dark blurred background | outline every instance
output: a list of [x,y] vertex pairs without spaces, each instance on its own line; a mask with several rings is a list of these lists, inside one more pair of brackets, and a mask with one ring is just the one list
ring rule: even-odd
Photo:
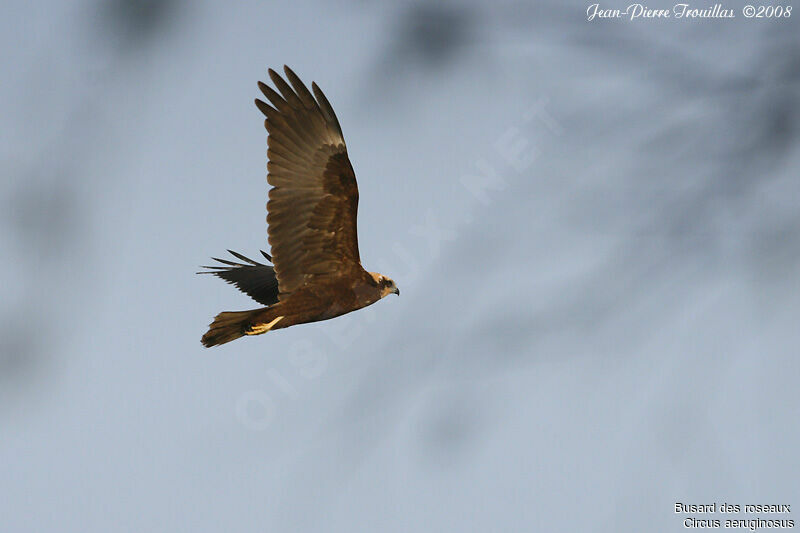
[[[0,23],[2,48],[0,270],[0,531],[658,531],[684,529],[673,503],[800,503],[798,397],[800,222],[800,13],[780,20],[746,20],[734,2],[735,20],[585,20],[589,2],[322,2],[300,3],[87,0],[53,3],[7,2]],[[395,278],[403,294],[351,315],[206,350],[198,342],[214,314],[256,305],[221,281],[193,273],[228,247],[251,256],[266,247],[266,144],[256,82],[285,63],[323,88],[340,118],[360,187],[359,236],[364,266]]]

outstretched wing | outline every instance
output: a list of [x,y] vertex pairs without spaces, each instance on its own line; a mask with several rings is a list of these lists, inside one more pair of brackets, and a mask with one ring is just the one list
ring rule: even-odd
[[[227,251],[244,263],[238,263],[217,258],[211,258],[226,266],[202,266],[209,271],[197,272],[201,274],[213,274],[234,285],[240,290],[258,302],[266,306],[274,305],[278,300],[278,284],[273,267],[265,264],[259,263],[233,251]],[[262,251],[262,255],[270,262],[270,256]]]
[[269,69],[269,75],[280,94],[260,81],[258,86],[272,105],[257,99],[255,104],[266,116],[265,126],[268,132],[268,183],[273,186],[269,193],[267,222],[273,261],[281,296],[291,293],[307,283],[315,283],[325,278],[348,275],[355,268],[360,269],[356,223],[358,199],[358,189],[339,123],[329,102],[317,85],[312,83],[313,95],[290,68],[283,68],[291,86],[273,70]]

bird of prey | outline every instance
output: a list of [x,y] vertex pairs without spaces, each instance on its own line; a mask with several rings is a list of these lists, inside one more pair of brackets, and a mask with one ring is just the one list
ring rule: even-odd
[[312,83],[313,95],[292,70],[284,66],[287,82],[271,68],[268,72],[276,90],[261,82],[257,84],[269,103],[256,99],[255,104],[266,117],[269,192],[267,207],[268,240],[272,255],[261,252],[270,265],[261,263],[229,250],[240,262],[216,259],[221,265],[202,267],[233,285],[266,307],[246,311],[224,312],[217,315],[200,342],[207,347],[223,344],[247,335],[257,335],[298,324],[330,319],[372,304],[390,294],[400,294],[394,280],[383,275],[367,271],[361,266],[357,238],[358,189],[339,122],[329,102],[316,83]]

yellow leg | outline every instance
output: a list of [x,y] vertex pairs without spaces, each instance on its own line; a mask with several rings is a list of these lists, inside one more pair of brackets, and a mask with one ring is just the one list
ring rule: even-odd
[[267,324],[260,324],[252,326],[250,330],[246,332],[246,335],[257,335],[265,333],[273,328],[284,316],[279,316]]

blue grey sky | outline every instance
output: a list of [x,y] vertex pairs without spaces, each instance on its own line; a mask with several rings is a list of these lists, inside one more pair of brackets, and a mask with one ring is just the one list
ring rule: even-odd
[[[0,530],[11,532],[200,531],[680,531],[687,515],[673,512],[675,503],[800,503],[798,485],[800,193],[799,36],[797,17],[748,21],[740,12],[731,20],[585,20],[588,3],[479,2],[248,2],[83,0],[54,3],[6,2],[0,22],[2,81],[0,268],[0,507]],[[266,138],[256,82],[284,64],[322,87],[339,116],[360,188],[359,241],[364,267],[394,277],[403,294],[337,320],[291,328],[205,350],[199,339],[217,312],[258,307],[232,287],[195,271],[228,248],[253,256],[266,247]]]

